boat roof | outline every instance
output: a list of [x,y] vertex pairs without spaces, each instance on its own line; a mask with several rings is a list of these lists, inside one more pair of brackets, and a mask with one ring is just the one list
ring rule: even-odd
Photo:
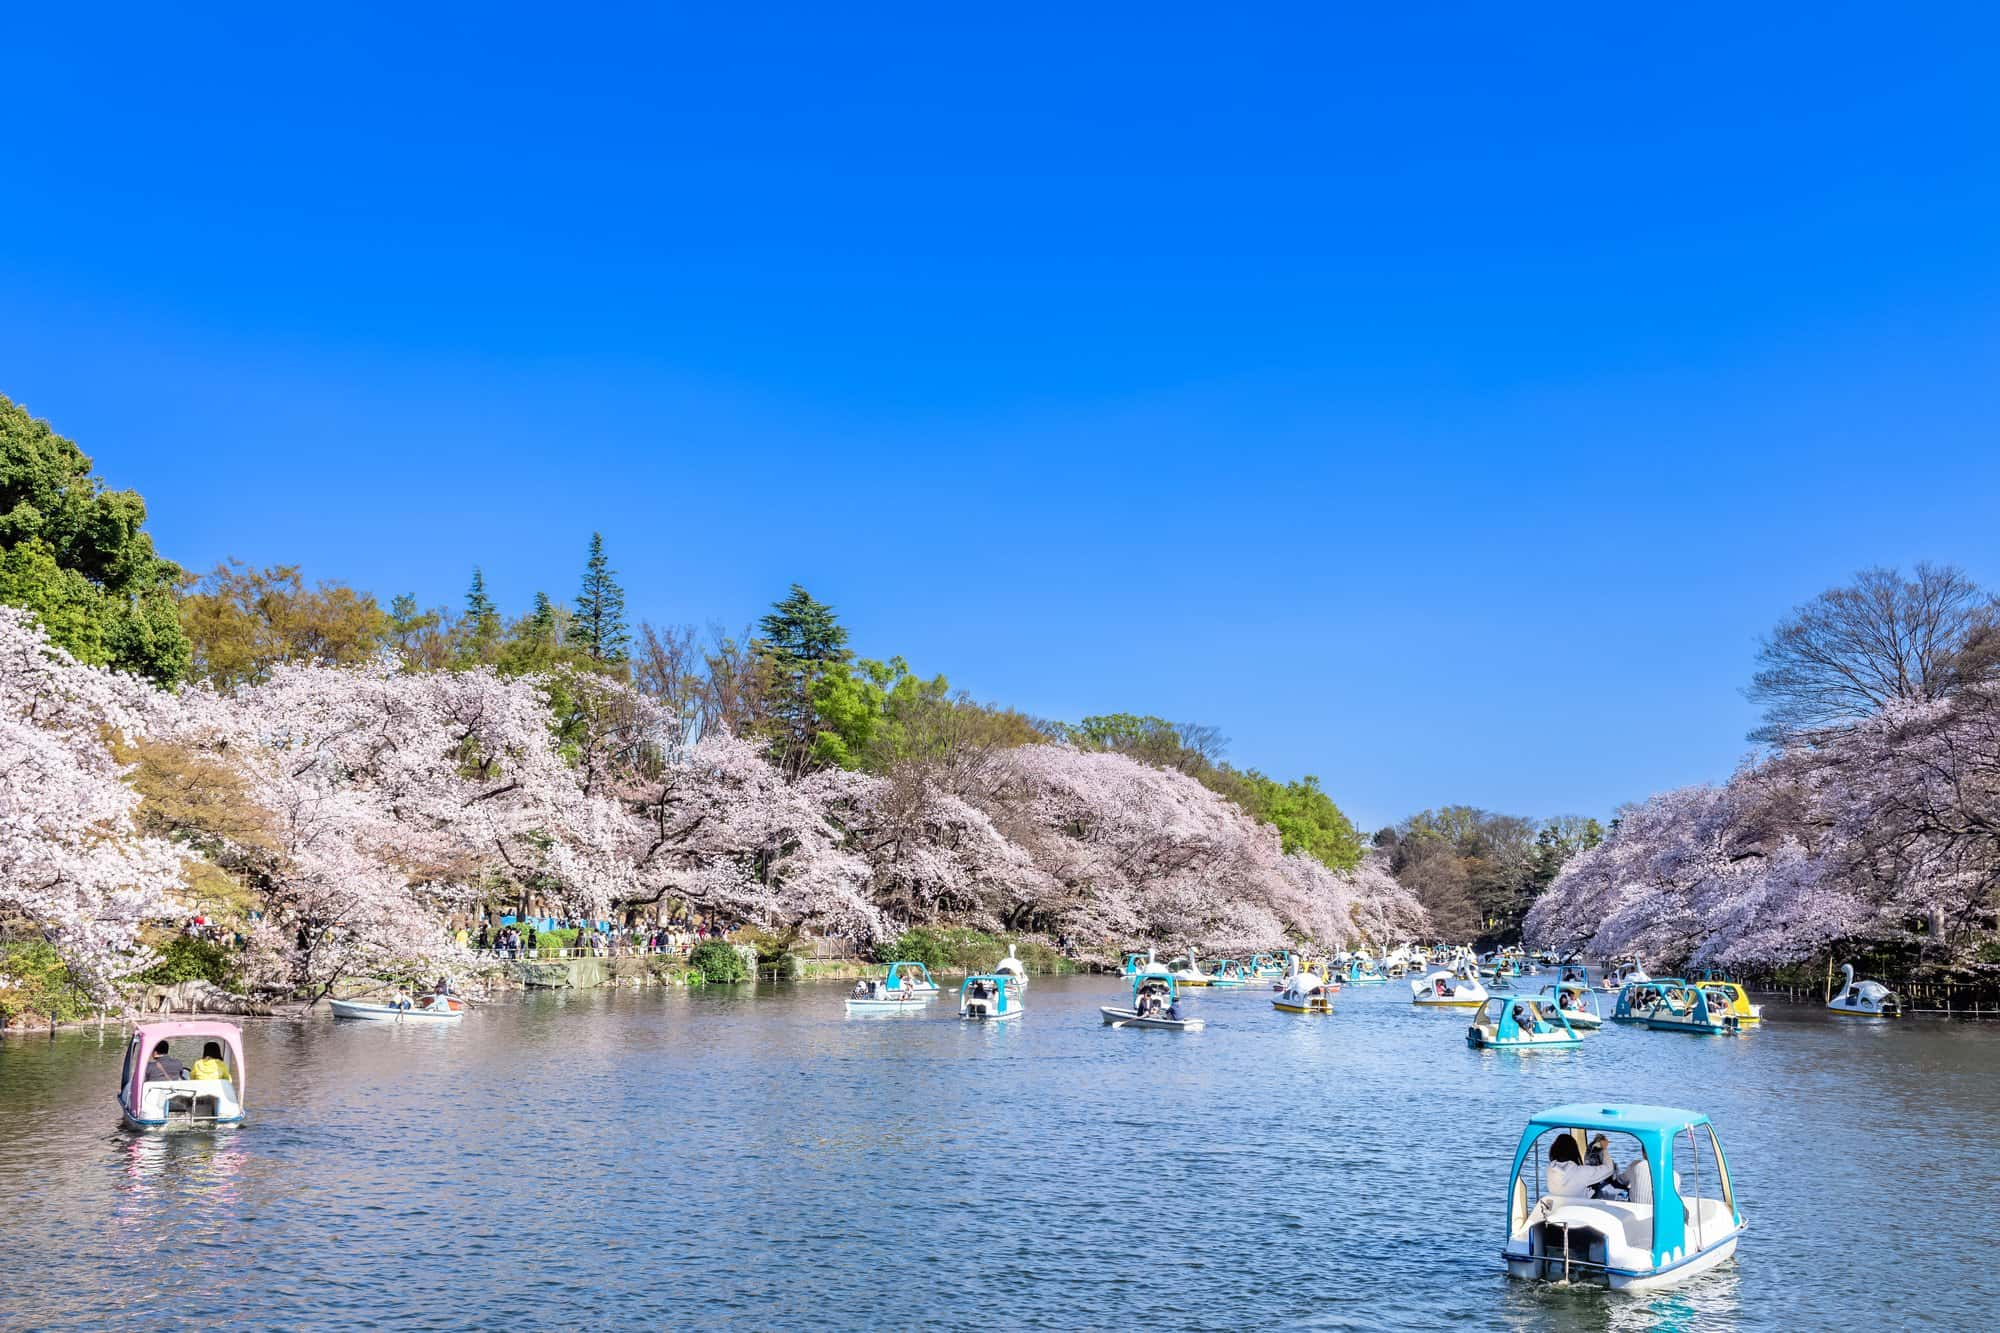
[[1571,1103],[1554,1107],[1538,1113],[1529,1120],[1531,1125],[1553,1128],[1574,1128],[1632,1133],[1647,1131],[1671,1134],[1692,1125],[1706,1123],[1710,1120],[1706,1114],[1688,1109],[1646,1104]]
[[234,1045],[240,1042],[241,1030],[237,1024],[213,1021],[177,1021],[173,1022],[148,1022],[135,1026],[132,1035],[150,1050],[153,1043],[185,1038],[222,1038]]

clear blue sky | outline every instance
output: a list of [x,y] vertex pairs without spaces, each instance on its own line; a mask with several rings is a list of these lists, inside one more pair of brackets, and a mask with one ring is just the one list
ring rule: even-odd
[[1990,6],[1344,7],[999,6],[974,19],[940,6],[638,9],[487,5],[210,12],[32,7],[10,14],[0,120],[0,388],[80,441],[109,480],[147,495],[163,550],[192,567],[232,554],[435,602],[459,597],[475,562],[514,611],[539,587],[572,596],[590,531],[602,528],[638,618],[744,624],[795,579],[840,608],[856,644],[1047,717],[1126,709],[1220,724],[1238,761],[1285,777],[1313,771],[1367,825],[1454,800],[1531,814],[1589,811],[1731,770],[1753,716],[1740,694],[1758,634],[1791,605],[1867,564],[1947,559],[2000,583],[2000,159]]

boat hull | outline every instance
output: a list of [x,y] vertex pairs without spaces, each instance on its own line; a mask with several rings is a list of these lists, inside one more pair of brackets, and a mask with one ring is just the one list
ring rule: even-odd
[[1676,1032],[1692,1035],[1716,1036],[1733,1035],[1741,1030],[1733,1023],[1700,1022],[1654,1016],[1646,1019],[1646,1025],[1650,1030]]
[[1178,1020],[1137,1015],[1135,1011],[1101,1005],[1100,1010],[1105,1025],[1149,1030],[1180,1032],[1199,1032],[1205,1029],[1205,1019],[1191,1018]]
[[1552,1039],[1524,1040],[1496,1040],[1487,1038],[1475,1028],[1468,1032],[1467,1041],[1469,1046],[1481,1049],[1524,1051],[1557,1049],[1561,1050],[1574,1049],[1582,1045],[1582,1039],[1572,1036],[1563,1036]]
[[1018,1017],[1024,1010],[1017,1008],[1013,1008],[995,1013],[980,1011],[961,1011],[960,1018],[975,1021],[1002,1021]]
[[417,1008],[401,1009],[395,1006],[369,1002],[330,1000],[329,1005],[335,1018],[359,1021],[434,1023],[448,1023],[458,1021],[464,1017],[464,1010],[432,1010]]
[[[1613,1291],[1653,1291],[1676,1286],[1715,1268],[1733,1256],[1741,1232],[1740,1228],[1727,1238],[1693,1255],[1659,1269],[1640,1271],[1612,1268],[1605,1270],[1605,1284]],[[1508,1250],[1503,1253],[1510,1278],[1535,1281],[1545,1260],[1527,1257]]]

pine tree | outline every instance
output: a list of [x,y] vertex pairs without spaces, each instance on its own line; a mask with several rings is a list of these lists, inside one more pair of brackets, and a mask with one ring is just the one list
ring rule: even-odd
[[574,622],[579,636],[579,645],[595,662],[619,664],[627,660],[630,641],[629,630],[624,617],[624,596],[605,555],[601,533],[593,533],[583,584],[577,600]]
[[554,645],[557,634],[557,619],[554,606],[545,592],[537,591],[531,613],[526,622],[525,637],[536,643]]
[[768,671],[771,715],[766,733],[781,767],[795,777],[811,766],[821,724],[816,698],[827,675],[846,672],[853,655],[847,648],[847,630],[838,623],[832,607],[813,598],[803,587],[793,584],[789,595],[759,621],[760,636],[755,645]]
[[500,638],[502,628],[498,610],[487,593],[481,568],[475,567],[472,582],[465,599],[466,615],[466,628],[474,656],[485,657]]

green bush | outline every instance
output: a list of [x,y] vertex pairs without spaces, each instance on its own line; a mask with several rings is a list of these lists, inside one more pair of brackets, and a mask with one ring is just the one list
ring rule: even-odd
[[538,931],[536,937],[536,949],[551,954],[557,950],[565,950],[575,947],[575,942],[581,933],[581,928],[557,928],[545,931]]
[[192,938],[186,935],[176,935],[158,949],[159,961],[137,977],[139,981],[150,984],[171,984],[188,980],[204,980],[227,989],[234,989],[234,959],[226,947],[216,941]]
[[689,965],[709,983],[730,983],[744,981],[749,973],[742,956],[733,945],[721,940],[708,940],[696,946],[690,954]]
[[[892,943],[878,947],[877,956],[880,962],[908,961],[921,962],[934,973],[988,973],[1007,955],[1009,940],[967,927],[915,927],[905,931]],[[1013,941],[1018,956],[1029,973],[1057,973],[1075,971],[1074,965],[1053,948],[1035,941]]]
[[0,1025],[10,1022],[24,1013],[63,1022],[75,1021],[88,1016],[92,1009],[53,947],[41,939],[13,944],[0,944]]

